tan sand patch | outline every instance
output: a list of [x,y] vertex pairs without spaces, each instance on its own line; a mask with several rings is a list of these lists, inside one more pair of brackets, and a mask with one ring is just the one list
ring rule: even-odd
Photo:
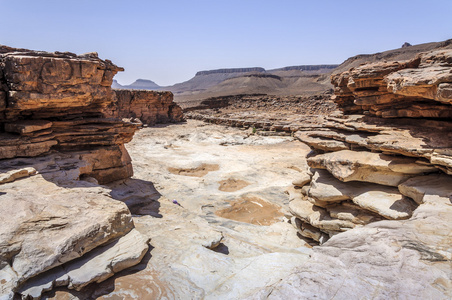
[[218,216],[236,221],[250,223],[255,225],[259,225],[266,226],[276,223],[284,214],[280,211],[280,207],[257,197],[251,196],[246,196],[232,202],[230,207],[216,211],[215,214]]
[[250,184],[250,183],[247,182],[243,180],[230,178],[229,179],[220,181],[218,183],[220,184],[219,189],[220,191],[227,192],[234,192],[239,190],[242,189]]
[[176,168],[170,167],[169,166],[168,171],[176,175],[190,176],[197,177],[201,177],[205,176],[208,172],[212,171],[216,171],[220,169],[218,164],[208,164],[202,163],[199,167],[193,168]]

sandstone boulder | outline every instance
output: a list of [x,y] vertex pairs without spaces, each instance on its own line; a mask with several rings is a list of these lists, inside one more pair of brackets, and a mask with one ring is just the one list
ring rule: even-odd
[[346,142],[340,141],[333,138],[328,138],[320,137],[314,132],[306,131],[308,132],[298,131],[295,135],[296,138],[302,142],[306,143],[308,145],[313,148],[329,152],[332,151],[346,150],[350,148]]
[[298,231],[301,236],[311,239],[320,243],[321,244],[328,240],[328,235],[321,231],[317,228],[313,226],[308,223],[301,221],[299,218],[295,217],[291,217],[291,222]]
[[398,186],[400,183],[417,174],[422,174],[426,172],[434,172],[436,168],[420,162],[413,158],[389,156],[379,153],[374,153],[359,151],[342,150],[337,152],[318,155],[308,159],[308,164],[314,168],[322,168],[326,169],[337,178],[345,182],[352,181],[360,181],[369,182],[392,186]]
[[70,289],[80,290],[91,282],[101,282],[119,272],[140,262],[148,249],[148,242],[146,238],[135,229],[133,229],[127,234],[115,241],[107,245],[99,247],[89,252],[80,258],[53,269],[33,278],[28,281],[20,288],[19,293],[24,297],[30,297],[33,299],[39,299],[43,292],[49,291],[53,288],[61,286],[66,286]]
[[296,179],[294,179],[292,183],[293,185],[301,188],[311,181],[311,175],[306,172],[301,172]]
[[398,186],[400,193],[411,198],[419,204],[421,204],[428,200],[431,196],[435,195],[442,198],[446,200],[452,200],[452,177],[442,174],[431,174],[431,175],[415,177],[409,179]]
[[298,201],[291,201],[289,204],[289,208],[293,215],[299,218],[302,222],[308,223],[317,228],[327,233],[345,231],[355,226],[353,223],[346,220],[342,220],[331,218],[327,211],[323,208],[316,206],[312,204],[306,200],[300,200]]
[[323,170],[316,170],[312,180],[311,184],[307,193],[309,197],[321,202],[330,203],[338,202],[350,199],[354,193],[353,186],[341,182],[327,172]]
[[28,167],[26,168],[11,170],[5,173],[0,173],[0,184],[16,181],[14,180],[18,179],[30,176],[36,174],[36,169],[32,167]]
[[402,195],[397,191],[392,191],[384,189],[380,189],[376,190],[372,190],[365,192],[353,197],[352,201],[360,207],[376,213],[381,216],[390,219],[398,220],[399,219],[406,219],[410,217],[417,206],[411,199],[407,198]]
[[349,221],[355,224],[364,225],[377,221],[384,219],[380,215],[371,212],[359,206],[349,202],[343,202],[336,205],[331,205],[326,208],[332,218],[334,218],[342,220]]
[[70,188],[59,187],[54,183],[48,181],[41,175],[36,175],[31,177],[2,185],[2,191],[0,195],[1,208],[0,249],[2,266],[8,266],[14,270],[14,286],[18,286],[33,277],[67,262],[82,256],[98,246],[118,238],[128,232],[134,227],[129,210],[123,203],[111,199],[108,195],[108,191],[100,187],[89,185],[81,185]]
[[[389,219],[402,219],[410,217],[417,206],[411,199],[405,197],[399,192],[397,188],[370,183],[352,182],[343,182],[338,180],[328,172],[323,170],[316,170],[308,194],[308,201],[320,207],[325,207],[328,211],[334,207],[338,207],[336,203],[341,202],[340,207],[347,204],[341,201],[347,200],[351,201],[372,215],[372,212]],[[363,216],[364,219],[372,218]],[[352,208],[348,204],[348,209]],[[355,213],[359,214],[361,212],[357,211]],[[313,202],[309,199],[315,199]]]

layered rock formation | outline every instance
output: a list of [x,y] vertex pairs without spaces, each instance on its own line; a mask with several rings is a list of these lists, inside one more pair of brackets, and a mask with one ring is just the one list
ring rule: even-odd
[[357,294],[379,298],[418,297],[449,298],[451,289],[450,264],[452,257],[451,246],[452,190],[452,138],[451,106],[452,94],[448,93],[452,71],[452,50],[440,50],[420,54],[414,61],[368,64],[332,77],[337,97],[336,102],[345,113],[360,112],[368,116],[359,115],[333,116],[326,118],[325,128],[298,132],[294,135],[314,149],[307,161],[312,170],[301,174],[293,183],[294,187],[289,192],[292,223],[303,237],[315,240],[324,245],[315,249],[310,261],[300,267],[296,273],[272,288],[271,297],[326,298],[347,298]]
[[382,62],[363,65],[333,76],[331,81],[335,86],[338,105],[346,112],[357,112],[387,118],[407,117],[412,118],[433,118],[448,119],[452,118],[452,77],[450,70],[452,63],[451,49],[446,50],[438,50],[419,54],[412,60],[400,62]]
[[[345,225],[344,221],[350,222],[345,215],[364,210],[388,219],[402,219],[409,218],[418,204],[423,203],[409,193],[404,184],[420,176],[443,173],[452,174],[452,123],[446,117],[448,111],[452,111],[452,96],[445,93],[445,88],[451,80],[447,75],[452,69],[452,50],[438,50],[426,53],[422,53],[413,61],[370,64],[333,76],[332,80],[336,87],[336,103],[346,112],[361,111],[384,118],[357,115],[328,117],[324,127],[315,131],[298,131],[295,136],[315,150],[318,154],[308,159],[308,164],[314,169],[310,175],[313,179],[298,185],[299,190],[293,190],[291,206],[292,211],[297,218],[303,235],[312,237],[311,231],[303,233],[303,222],[316,227],[319,236],[325,233],[332,235],[364,223],[362,219]],[[337,222],[338,226],[331,230],[315,220],[322,216],[323,223]],[[411,118],[383,119],[389,117],[403,116]],[[414,117],[435,117],[439,120]],[[337,209],[343,209],[343,214],[338,214]],[[404,108],[396,109],[402,102]],[[389,115],[388,108],[394,112]],[[372,221],[376,218],[365,218]]]
[[163,92],[140,90],[114,90],[115,95],[115,99],[112,105],[111,115],[115,117],[124,118],[138,118],[143,123],[151,126],[160,123],[178,122],[183,121],[184,117],[180,106],[173,102],[173,94],[170,92]]
[[132,176],[130,160],[122,145],[130,141],[136,129],[136,125],[118,120],[104,117],[104,109],[113,102],[113,93],[110,87],[114,75],[122,69],[107,60],[103,61],[94,53],[77,56],[71,53],[50,53],[11,48],[3,46],[0,49],[0,81],[1,85],[0,100],[0,159],[20,157],[33,157],[47,153],[52,150],[67,151],[108,148],[108,155],[114,159],[104,159],[86,170],[86,174],[104,182],[110,180],[103,177],[101,169],[105,171],[107,177],[117,169],[123,173],[122,179]]
[[116,118],[106,118],[105,111],[113,104],[114,95],[110,87],[114,75],[122,69],[107,60],[100,60],[95,52],[78,56],[71,53],[48,53],[0,46],[0,220],[0,299],[12,299],[19,296],[36,299],[44,292],[58,286],[80,289],[91,282],[99,282],[128,267],[139,263],[148,249],[148,240],[135,230],[129,209],[124,203],[113,199],[108,189],[99,185],[132,176],[131,160],[124,146],[132,137],[137,128],[134,124],[124,122]]

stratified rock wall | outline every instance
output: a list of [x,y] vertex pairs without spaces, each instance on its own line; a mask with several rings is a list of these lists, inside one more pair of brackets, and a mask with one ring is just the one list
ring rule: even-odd
[[450,263],[452,258],[450,243],[452,208],[452,149],[452,95],[450,91],[452,80],[452,50],[436,50],[420,54],[412,61],[367,64],[333,76],[337,104],[345,113],[363,113],[359,115],[339,115],[327,117],[323,128],[296,132],[295,137],[309,145],[313,151],[307,162],[311,169],[293,181],[294,187],[289,190],[290,198],[289,208],[292,215],[292,223],[304,237],[318,241],[322,246],[315,249],[311,260],[293,275],[272,288],[271,295],[276,298],[346,298],[369,295],[375,298],[430,298],[447,299],[451,297]]
[[[299,131],[294,135],[316,151],[316,155],[308,159],[308,163],[312,169],[311,180],[298,185],[292,194],[291,210],[298,219],[301,234],[307,237],[312,237],[312,229],[303,234],[304,223],[317,228],[317,241],[324,233],[330,236],[360,225],[363,221],[345,226],[343,222],[363,209],[386,219],[409,219],[420,200],[414,201],[401,187],[407,180],[428,174],[452,173],[452,96],[447,90],[452,81],[452,50],[437,50],[420,54],[412,61],[367,64],[333,76],[337,97],[335,101],[344,112],[361,112],[368,115],[331,116],[326,118],[324,127],[317,130]],[[330,225],[337,222],[336,227]]]
[[113,76],[122,69],[107,60],[98,59],[96,52],[77,56],[71,53],[50,53],[0,46],[0,250],[0,299],[39,299],[42,293],[56,286],[66,286],[77,290],[92,282],[100,282],[118,272],[139,262],[148,249],[148,240],[135,230],[130,211],[123,202],[112,199],[107,188],[98,185],[131,177],[133,173],[131,159],[123,144],[130,141],[137,129],[136,125],[122,121],[117,118],[106,118],[106,112],[113,102],[114,96],[111,87]]
[[[106,108],[112,104],[114,97],[111,86],[113,76],[123,69],[114,65],[111,61],[98,59],[97,53],[78,55],[66,52],[62,53],[58,52],[52,53],[12,48],[0,45],[0,159],[8,159],[18,157],[33,157],[48,153],[53,150],[64,151],[97,150],[92,153],[104,153],[98,150],[107,147],[112,157],[124,157],[119,165],[115,159],[107,160],[103,167],[109,175],[103,179],[101,172],[91,174],[101,182],[107,182],[111,179],[129,178],[133,174],[130,161],[123,145],[131,140],[136,128],[133,124],[124,122],[118,119],[105,117]],[[117,170],[119,175],[111,176]]]
[[183,115],[182,110],[179,105],[173,102],[173,94],[170,92],[151,91],[143,90],[114,90],[115,96],[116,96],[111,111],[111,116],[122,118],[138,118],[143,123],[149,125],[154,125],[158,123],[178,122],[183,121]]
[[410,61],[396,62],[382,62],[362,65],[345,72],[333,75],[332,82],[335,86],[336,102],[343,111],[347,113],[358,112],[385,118],[395,118],[399,117],[452,119],[452,75],[450,71],[452,64],[452,49],[443,49],[420,54]]

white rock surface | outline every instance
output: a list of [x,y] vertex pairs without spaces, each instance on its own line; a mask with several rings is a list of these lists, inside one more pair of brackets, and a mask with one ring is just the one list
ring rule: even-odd
[[312,167],[326,169],[337,178],[344,182],[355,181],[361,181],[374,183],[391,186],[397,186],[401,183],[414,175],[422,174],[425,172],[434,172],[438,170],[434,167],[425,163],[420,163],[418,159],[414,158],[395,156],[391,156],[379,153],[373,153],[366,151],[359,151],[344,150],[335,152],[317,155],[308,159],[308,164]]
[[129,233],[115,241],[107,245],[99,247],[87,253],[79,259],[67,263],[29,280],[20,288],[19,293],[24,297],[30,297],[33,299],[39,299],[44,291],[49,291],[54,287],[63,286],[67,286],[71,289],[79,290],[93,282],[101,282],[119,272],[140,262],[148,249],[148,240],[134,228]]
[[363,209],[376,213],[388,219],[405,219],[410,217],[416,207],[415,203],[410,199],[404,196],[395,188],[371,183],[353,182],[343,182],[335,178],[328,172],[324,170],[316,170],[314,175],[308,192],[308,196],[315,199],[312,203],[322,207],[327,207],[330,205],[343,200],[350,200]]
[[452,176],[448,176],[443,174],[431,174],[431,175],[415,177],[408,180],[404,182],[398,186],[399,191],[404,195],[409,197],[416,201],[419,204],[424,203],[428,197],[432,195],[436,195],[442,197],[452,199]]
[[[42,290],[50,289],[52,285],[70,285],[77,289],[93,281],[100,281],[126,267],[138,263],[145,245],[130,231],[134,226],[130,212],[125,204],[112,198],[110,190],[93,183],[77,180],[81,169],[87,164],[74,156],[53,154],[37,158],[8,160],[0,162],[1,168],[7,171],[0,192],[0,266],[0,298],[10,298],[17,289],[30,281],[42,282],[43,287],[31,293],[32,298],[38,298]],[[72,271],[70,277],[65,266],[75,261],[80,262],[90,256],[90,264],[76,271]],[[100,247],[129,233],[129,238],[121,238],[117,243],[117,247],[101,255]],[[58,280],[45,283],[48,273],[58,273],[62,273]],[[38,169],[40,174],[34,175]],[[130,245],[132,237],[135,241]]]
[[443,199],[432,204],[428,203],[421,205],[410,220],[400,221],[380,221],[336,235],[320,247],[315,247],[311,259],[297,268],[296,272],[276,284],[255,292],[248,299],[354,299],[358,296],[376,299],[450,299],[452,295],[451,262],[452,257],[451,240],[452,223],[448,221],[452,218],[452,206]]
[[[214,213],[220,209],[231,207],[231,202],[244,197],[258,197],[279,207],[282,212],[289,199],[284,192],[295,176],[308,169],[303,156],[310,151],[307,146],[290,138],[251,136],[246,138],[246,132],[219,126],[206,126],[202,123],[189,121],[189,124],[170,125],[163,128],[142,129],[128,146],[135,168],[135,178],[109,186],[113,197],[124,201],[131,209],[136,227],[142,234],[151,239],[151,251],[146,255],[141,263],[102,283],[88,286],[80,292],[75,291],[57,292],[53,298],[72,297],[79,299],[109,299],[113,297],[131,299],[183,299],[187,297],[213,299],[242,298],[252,289],[258,289],[275,283],[292,272],[295,265],[300,264],[309,258],[310,246],[297,236],[297,230],[282,217],[269,226],[260,226],[219,217]],[[197,163],[218,164],[219,170],[206,172],[202,177],[178,175],[168,171],[169,162],[173,168],[193,167]],[[229,192],[219,191],[219,182],[230,178],[240,179],[250,183],[242,189]],[[181,205],[174,204],[173,200]]]

